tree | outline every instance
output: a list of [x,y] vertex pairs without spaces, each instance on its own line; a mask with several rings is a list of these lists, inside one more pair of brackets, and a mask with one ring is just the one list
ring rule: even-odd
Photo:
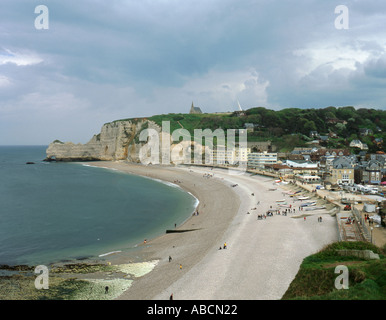
[[345,120],[347,120],[352,117],[355,113],[355,108],[351,106],[346,106],[348,107],[342,107],[338,108],[336,112],[336,116],[340,119]]
[[314,122],[315,121],[306,120],[304,126],[304,131],[303,133],[307,135],[309,135],[310,131],[317,131],[317,128]]

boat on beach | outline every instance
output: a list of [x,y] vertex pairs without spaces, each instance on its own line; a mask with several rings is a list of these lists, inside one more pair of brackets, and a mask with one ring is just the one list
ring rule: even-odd
[[316,206],[316,202],[307,202],[300,205],[302,207]]
[[309,211],[320,210],[327,208],[325,206],[315,207],[317,206],[313,206],[305,208],[305,211]]

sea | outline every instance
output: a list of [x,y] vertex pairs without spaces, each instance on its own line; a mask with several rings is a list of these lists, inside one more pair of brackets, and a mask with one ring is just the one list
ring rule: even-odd
[[51,263],[98,258],[113,252],[121,252],[135,248],[146,239],[152,239],[165,233],[165,229],[171,229],[187,220],[193,213],[198,203],[196,198],[176,185],[129,174],[110,169],[90,166],[87,162],[79,163],[44,162],[46,146],[0,146],[0,265],[46,265]]

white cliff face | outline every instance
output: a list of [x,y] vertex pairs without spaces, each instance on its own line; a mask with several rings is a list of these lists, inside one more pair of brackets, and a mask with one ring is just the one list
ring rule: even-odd
[[[194,146],[194,152],[200,152],[204,151],[203,146],[190,141],[175,142],[169,132],[161,132],[161,128],[155,122],[143,119],[137,120],[121,120],[108,123],[102,126],[100,134],[94,135],[90,141],[85,144],[75,144],[71,142],[64,143],[56,140],[50,144],[46,151],[47,156],[46,161],[95,161],[99,160],[104,161],[128,160],[130,162],[148,164],[170,164],[191,163],[192,145]],[[140,133],[146,129],[151,129],[155,136],[159,139],[156,143],[155,149],[152,150],[150,141],[154,142],[146,133],[143,137],[151,140],[140,142]]]
[[47,156],[47,160],[66,161],[78,161],[101,160],[109,161],[118,160],[129,160],[134,162],[138,162],[138,154],[140,146],[138,138],[141,131],[146,128],[155,129],[158,133],[162,129],[153,122],[145,119],[141,119],[137,121],[131,120],[125,120],[117,121],[105,124],[102,128],[100,134],[96,135],[86,144],[75,144],[71,142],[63,143],[59,141],[55,141],[51,143],[46,151]]

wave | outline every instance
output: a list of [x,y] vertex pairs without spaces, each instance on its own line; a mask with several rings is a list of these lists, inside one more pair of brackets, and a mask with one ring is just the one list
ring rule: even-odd
[[111,252],[110,252],[99,255],[99,257],[102,257],[110,255],[117,253],[123,252],[121,251],[113,251]]
[[82,166],[96,168],[100,168],[114,171],[118,171],[118,169],[114,168],[105,167],[101,166],[98,166],[86,164],[81,164]]

